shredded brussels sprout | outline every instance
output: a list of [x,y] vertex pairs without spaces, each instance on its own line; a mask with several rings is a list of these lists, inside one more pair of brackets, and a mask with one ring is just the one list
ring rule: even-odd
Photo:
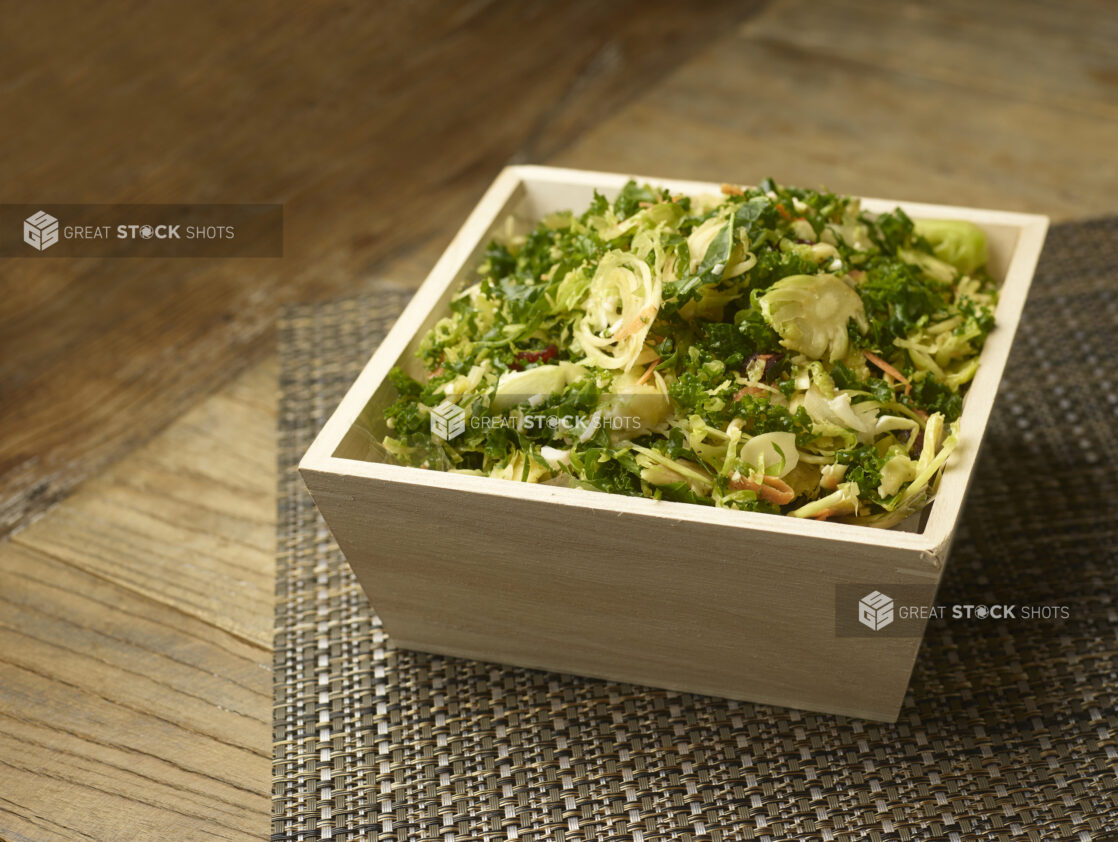
[[854,288],[833,275],[823,273],[815,275],[794,275],[776,282],[759,300],[761,314],[782,338],[784,346],[814,359],[824,358],[833,363],[846,355],[849,346],[848,327],[852,320],[863,333],[868,327],[863,305]]
[[916,235],[925,239],[932,248],[935,256],[964,274],[972,274],[984,267],[988,260],[987,243],[985,235],[979,227],[967,221],[947,220],[918,220],[914,226]]
[[475,281],[452,300],[449,313],[421,340],[419,355],[425,373],[418,379],[393,369],[397,399],[385,409],[384,450],[395,460],[419,467],[745,510],[890,527],[928,503],[957,440],[962,400],[993,322],[996,287],[985,269],[987,246],[982,230],[966,222],[910,220],[900,209],[875,216],[862,211],[857,199],[765,182],[755,188],[724,187],[722,196],[687,197],[631,181],[612,202],[598,194],[586,211],[552,213],[526,234],[513,231],[489,244]]

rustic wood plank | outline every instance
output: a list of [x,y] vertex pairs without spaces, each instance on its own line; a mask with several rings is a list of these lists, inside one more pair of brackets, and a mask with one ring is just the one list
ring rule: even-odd
[[0,138],[0,201],[268,201],[286,204],[285,257],[281,260],[199,261],[11,260],[0,284],[0,406],[11,408],[0,416],[0,535],[60,499],[86,476],[150,437],[191,404],[265,353],[276,305],[286,300],[356,291],[375,263],[406,251],[415,242],[449,236],[495,172],[512,156],[543,157],[566,143],[757,8],[724,0],[695,8],[649,2],[484,4],[450,7],[432,1],[365,10],[290,3],[136,6],[123,15],[108,7],[14,6],[0,31],[0,109],[7,129]]
[[956,0],[932,4],[910,3],[885,7],[871,0],[840,0],[819,5],[802,0],[786,0],[740,28],[748,39],[788,43],[819,57],[840,57],[880,72],[924,78],[961,90],[977,90],[1012,102],[1027,101],[1058,113],[1070,113],[1113,120],[1118,119],[1118,67],[1113,44],[1118,35],[1118,19],[1112,4],[1093,2],[1051,3],[1040,0],[1024,0],[1008,5],[998,2],[977,4]]
[[274,536],[276,362],[273,358],[248,371],[59,507],[0,545],[0,781],[0,840],[259,839],[267,833],[271,727],[271,644]]
[[13,536],[11,543],[55,557],[128,590],[154,599],[262,647],[271,647],[274,580],[276,361],[272,358],[255,367],[181,418],[163,433],[78,491],[68,502]]
[[260,839],[266,834],[271,697],[270,653],[195,618],[39,552],[7,543],[0,545],[0,781],[0,838],[45,840]]
[[684,65],[662,83],[556,156],[554,164],[688,178],[753,182],[765,177],[863,195],[1044,213],[1061,220],[1113,212],[1118,170],[1113,153],[1118,135],[1118,66],[1113,49],[1114,19],[1073,4],[883,4],[851,0],[835,5],[792,0],[772,5],[731,37]]

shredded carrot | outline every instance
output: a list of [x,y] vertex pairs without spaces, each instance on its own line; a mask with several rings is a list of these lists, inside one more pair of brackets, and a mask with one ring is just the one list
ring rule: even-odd
[[739,196],[744,195],[744,190],[740,187],[731,184],[723,183],[721,186],[721,192],[726,195],[734,195]]
[[876,366],[883,372],[899,382],[905,384],[905,394],[910,395],[912,387],[911,381],[890,364],[877,355],[867,350],[863,350],[863,354],[867,360]]
[[646,201],[638,202],[638,206],[644,208],[652,207],[654,203]]
[[792,218],[790,214],[784,207],[780,202],[774,206],[778,212],[783,218],[787,220],[791,220]]
[[654,315],[657,311],[656,305],[650,305],[645,308],[631,321],[620,329],[617,334],[613,337],[613,340],[619,342],[630,335],[634,333]]
[[731,488],[742,490],[752,490],[760,498],[778,505],[784,505],[791,502],[795,497],[795,491],[786,483],[777,477],[765,476],[763,483],[758,483],[739,475],[736,479],[732,479],[730,483]]
[[662,360],[658,357],[649,364],[646,370],[637,382],[637,385],[641,385],[651,378],[656,367]]
[[733,399],[735,401],[739,400],[746,395],[760,395],[765,394],[766,390],[756,386],[745,386],[736,393],[734,394]]
[[443,365],[440,364],[439,366],[428,374],[428,379],[431,379],[443,373],[444,369]]
[[831,515],[835,514],[834,508],[829,508],[822,511],[813,518],[818,521],[826,521]]

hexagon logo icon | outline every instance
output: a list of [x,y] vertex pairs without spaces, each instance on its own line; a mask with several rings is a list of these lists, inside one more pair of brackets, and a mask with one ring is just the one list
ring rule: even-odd
[[858,617],[860,623],[875,631],[882,629],[892,623],[894,619],[894,604],[893,599],[876,590],[859,600]]
[[430,417],[430,426],[432,434],[444,440],[448,441],[460,435],[465,429],[465,409],[447,400],[431,410]]
[[41,252],[59,241],[58,228],[58,219],[41,210],[24,221],[23,233],[25,242]]

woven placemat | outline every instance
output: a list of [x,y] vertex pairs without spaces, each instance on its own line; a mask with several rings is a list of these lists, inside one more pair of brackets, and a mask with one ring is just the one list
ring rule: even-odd
[[364,297],[290,311],[280,328],[282,379],[275,669],[274,842],[317,840],[772,840],[1103,840],[1118,832],[1118,605],[1118,501],[1116,411],[1118,407],[1118,224],[1118,219],[1057,226],[1051,232],[993,417],[939,599],[946,603],[1060,603],[1071,610],[1068,621],[931,621],[898,724],[881,724],[399,650],[385,634],[299,480],[295,465],[406,300],[408,293],[387,288]]

